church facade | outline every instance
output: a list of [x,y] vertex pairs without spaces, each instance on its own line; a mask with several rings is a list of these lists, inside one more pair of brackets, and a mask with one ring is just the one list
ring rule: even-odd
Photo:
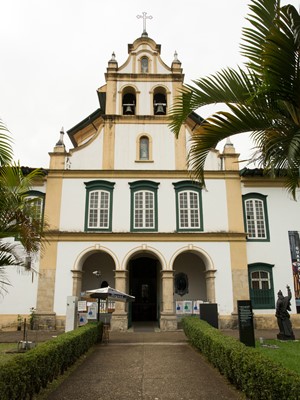
[[161,47],[145,33],[128,46],[128,59],[119,66],[114,54],[108,63],[104,85],[97,90],[99,108],[67,132],[74,148],[67,150],[64,144],[64,131],[50,155],[50,165],[44,180],[35,186],[33,194],[40,197],[44,215],[50,230],[44,250],[32,263],[38,274],[33,280],[30,274],[19,274],[15,271],[9,272],[12,285],[0,301],[0,324],[4,326],[17,319],[18,314],[26,315],[33,306],[42,326],[54,327],[65,324],[67,296],[83,297],[86,290],[107,285],[135,296],[136,300],[131,304],[117,303],[111,319],[112,329],[126,330],[136,321],[153,321],[162,330],[174,330],[185,313],[199,313],[198,307],[201,302],[217,304],[220,328],[237,327],[237,301],[251,299],[257,328],[276,327],[275,310],[277,292],[289,284],[293,294],[291,312],[294,326],[300,326],[300,307],[299,202],[292,200],[280,179],[273,180],[262,175],[260,170],[239,169],[238,154],[229,140],[222,151],[212,150],[207,158],[205,172],[206,188],[191,180],[186,164],[190,138],[202,119],[196,114],[192,114],[183,126],[177,140],[170,130],[168,114],[183,85],[184,79],[181,63],[176,54],[170,67],[160,57]]

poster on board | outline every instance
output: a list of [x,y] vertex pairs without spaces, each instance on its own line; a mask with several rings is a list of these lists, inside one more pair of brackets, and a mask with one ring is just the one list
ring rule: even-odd
[[289,238],[291,258],[291,264],[293,276],[294,286],[294,296],[296,303],[297,313],[300,313],[300,232],[298,231],[289,231],[288,234],[289,234]]
[[88,308],[87,318],[90,319],[97,319],[97,304],[95,303],[93,303],[89,305]]
[[184,311],[183,309],[184,314],[192,314],[193,312],[193,301],[191,300],[187,300],[185,301],[184,302]]
[[183,301],[176,301],[176,314],[182,314],[183,312]]
[[87,317],[87,313],[79,313],[79,326],[83,326],[83,325],[87,324],[88,320]]

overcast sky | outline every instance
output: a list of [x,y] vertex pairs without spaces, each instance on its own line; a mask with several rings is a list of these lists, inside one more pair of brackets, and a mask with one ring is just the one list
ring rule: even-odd
[[[249,0],[188,0],[184,1],[140,0],[0,0],[1,23],[0,28],[0,116],[13,135],[15,160],[19,160],[21,165],[35,167],[49,167],[49,155],[59,138],[59,132],[62,126],[68,130],[81,121],[99,107],[96,90],[105,83],[104,74],[113,51],[120,67],[127,59],[127,45],[142,35],[142,20],[135,17],[145,11],[154,18],[146,22],[148,35],[161,45],[162,60],[170,66],[176,50],[184,72],[186,82],[211,74],[225,67],[235,67],[242,64],[242,59],[239,53],[242,27],[246,24],[245,18],[248,12]],[[250,144],[246,138],[233,139],[236,149],[244,156],[248,156]],[[300,0],[282,0],[281,4],[293,4],[298,10]],[[72,146],[66,134],[65,143],[68,150]],[[197,111],[203,116],[207,116],[207,109]]]

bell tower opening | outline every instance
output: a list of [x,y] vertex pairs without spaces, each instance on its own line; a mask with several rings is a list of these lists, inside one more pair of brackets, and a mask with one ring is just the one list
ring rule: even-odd
[[122,100],[123,114],[124,115],[135,115],[136,100],[136,96],[135,91],[132,87],[127,87],[123,92]]
[[167,102],[166,97],[165,89],[160,87],[161,88],[156,88],[155,93],[154,91],[153,106],[154,115],[166,115]]

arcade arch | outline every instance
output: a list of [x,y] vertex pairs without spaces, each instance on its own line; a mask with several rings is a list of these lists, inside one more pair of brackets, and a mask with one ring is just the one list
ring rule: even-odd
[[[89,248],[79,254],[75,262],[74,269],[72,270],[73,276],[73,295],[81,298],[81,293],[87,290],[101,287],[102,283],[105,282],[110,286],[115,287],[115,271],[117,268],[117,259],[115,255],[105,249]],[[100,273],[95,273],[97,271]]]
[[201,249],[193,246],[189,246],[179,250],[173,256],[171,260],[171,267],[174,272],[174,303],[178,300],[200,300],[215,303],[215,270],[211,259],[208,254]]

